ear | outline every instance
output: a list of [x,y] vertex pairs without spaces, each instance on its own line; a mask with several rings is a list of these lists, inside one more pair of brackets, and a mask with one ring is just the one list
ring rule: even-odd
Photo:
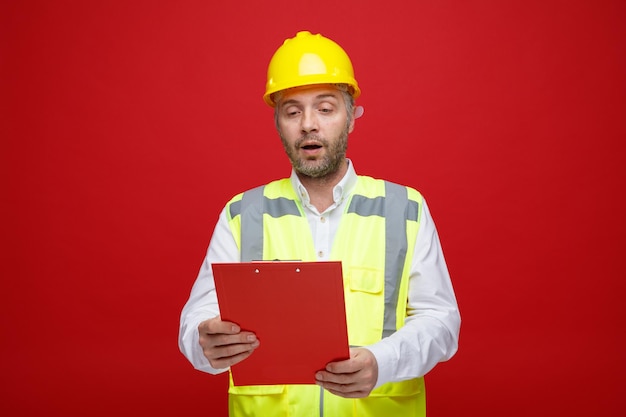
[[355,122],[355,120],[359,118],[363,115],[365,109],[361,106],[355,106],[353,110],[353,115],[348,131],[350,134],[354,130]]

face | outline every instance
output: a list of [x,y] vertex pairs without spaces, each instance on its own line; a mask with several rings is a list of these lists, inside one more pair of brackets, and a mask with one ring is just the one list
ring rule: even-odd
[[337,172],[345,160],[348,135],[354,128],[354,119],[348,116],[342,92],[331,86],[317,85],[284,90],[276,105],[276,119],[279,134],[286,152],[296,172],[309,177],[320,178],[329,176]]

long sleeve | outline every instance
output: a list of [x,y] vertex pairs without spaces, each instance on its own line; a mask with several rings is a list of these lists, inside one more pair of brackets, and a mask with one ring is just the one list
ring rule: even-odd
[[211,239],[206,256],[200,268],[199,273],[193,286],[188,300],[182,310],[180,319],[179,340],[179,348],[196,369],[214,374],[226,371],[228,369],[218,369],[212,368],[203,353],[199,343],[198,325],[203,321],[219,315],[219,310],[211,266],[212,263],[227,262],[240,262],[240,254],[229,228],[225,210],[222,210]]
[[460,315],[452,285],[435,225],[424,201],[422,215],[413,257],[408,294],[408,316],[403,327],[389,337],[367,348],[374,353],[378,363],[379,374],[376,386],[393,381],[398,381],[425,375],[439,362],[450,359],[457,351],[460,326]]
[[[389,337],[367,347],[374,355],[378,363],[379,374],[376,386],[389,382],[413,378],[425,375],[439,362],[450,359],[457,350],[460,325],[460,316],[454,292],[435,225],[424,200],[412,262],[408,293],[408,316],[403,327]],[[240,262],[240,254],[229,228],[226,213],[223,209],[217,223],[205,258],[188,300],[181,313],[179,340],[179,348],[196,369],[214,374],[227,370],[212,368],[205,357],[199,344],[197,328],[200,322],[218,315],[219,310],[211,266],[214,262]],[[343,188],[343,192],[337,191],[337,203],[321,214],[309,203],[306,191],[292,174],[293,186],[303,198],[303,202],[318,256],[320,261],[327,260],[347,199],[350,189],[357,180],[351,164],[348,175],[337,188]]]

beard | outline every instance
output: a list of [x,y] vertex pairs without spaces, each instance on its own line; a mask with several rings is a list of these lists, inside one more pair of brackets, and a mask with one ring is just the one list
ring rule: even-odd
[[[280,132],[281,141],[295,171],[300,174],[314,178],[322,178],[336,172],[345,158],[347,148],[348,132],[347,127],[337,138],[332,144],[326,139],[314,134],[307,134],[298,139],[293,146],[289,145]],[[302,143],[308,140],[314,140],[320,143],[326,149],[326,153],[319,159],[311,159],[303,158],[298,155],[298,151]]]

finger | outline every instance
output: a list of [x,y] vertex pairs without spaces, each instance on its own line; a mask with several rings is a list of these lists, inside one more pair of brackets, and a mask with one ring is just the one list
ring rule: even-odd
[[336,374],[348,374],[356,372],[360,370],[360,364],[351,359],[342,361],[328,363],[325,368],[329,373]]
[[255,334],[250,332],[243,332],[235,334],[201,334],[200,338],[201,340],[201,345],[205,344],[211,346],[224,346],[240,344],[248,344],[256,342],[258,340]]
[[355,380],[355,373],[335,373],[324,371],[318,371],[315,376],[316,380],[320,382],[329,383],[340,385],[352,384]]
[[364,398],[368,396],[370,394],[366,391],[348,391],[348,392],[341,390],[337,390],[325,388],[326,390],[335,395],[346,398]]
[[235,334],[241,331],[240,327],[235,323],[227,321],[222,321],[220,316],[210,319],[204,321],[199,324],[198,329],[200,333],[217,334]]
[[239,355],[240,354],[253,351],[255,349],[259,346],[259,341],[254,341],[256,342],[250,343],[230,344],[222,346],[218,346],[211,349],[212,357],[219,358],[225,358]]
[[334,394],[347,398],[359,398],[367,396],[371,390],[367,389],[364,385],[357,382],[341,383],[326,381],[321,382],[317,380],[316,384],[322,386],[326,390]]
[[339,374],[347,374],[354,373],[369,369],[377,371],[377,365],[376,360],[372,353],[369,350],[361,348],[350,348],[350,359],[330,363],[326,365],[326,370],[332,373]]
[[250,343],[227,343],[220,345],[216,344],[216,337],[208,337],[204,340],[201,340],[201,344],[203,348],[204,355],[210,360],[218,360],[233,357],[253,351],[261,344],[257,339]]
[[258,341],[255,346],[246,350],[236,353],[232,355],[222,355],[225,353],[233,353],[238,351],[238,349],[233,349],[233,346],[231,346],[224,352],[215,358],[209,358],[209,362],[214,369],[220,369],[227,368],[240,362],[249,357],[254,351],[258,345]]
[[359,350],[354,348],[350,348],[350,357],[351,358],[339,361],[331,362],[326,365],[326,370],[332,373],[338,374],[345,373],[353,373],[358,371],[363,367],[359,360]]

